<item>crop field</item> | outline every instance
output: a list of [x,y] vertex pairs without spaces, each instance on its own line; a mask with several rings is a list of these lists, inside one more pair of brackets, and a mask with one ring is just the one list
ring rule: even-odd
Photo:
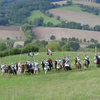
[[[72,11],[57,9],[50,9],[49,12],[53,14],[55,18],[58,16],[60,16],[60,19],[65,21],[66,20],[70,22],[71,21],[78,22],[76,23],[81,23],[82,25],[85,24],[89,24],[90,27],[94,27],[96,25],[100,25],[99,21],[100,23],[100,17],[98,16],[93,15],[85,13]],[[74,16],[74,17],[73,18],[73,16]]]
[[[100,4],[91,2],[84,1],[80,1],[74,0],[73,1],[72,0],[73,4],[78,4],[76,3],[81,4],[82,4],[95,7],[100,7]],[[56,3],[60,5],[65,4],[66,4],[67,0],[63,1],[55,2],[51,2],[54,4],[56,4]]]
[[99,7],[100,9],[100,4],[91,2],[79,1],[73,1],[74,4],[78,4],[77,3],[86,5],[95,7]]
[[[94,52],[53,52],[53,56],[48,56],[47,57],[46,52],[39,52],[39,54],[38,55],[34,55],[34,57],[32,58],[28,56],[26,55],[28,54],[10,56],[1,58],[0,60],[1,64],[4,62],[8,65],[9,63],[13,63],[21,61],[28,59],[32,62],[32,60],[38,60],[39,62],[40,63],[44,58],[47,59],[50,57],[53,61],[53,65],[54,63],[54,59],[55,61],[56,57],[60,57],[61,59],[65,56],[66,58],[69,54],[70,58],[70,59],[72,70],[68,72],[64,71],[64,69],[61,69],[60,72],[58,72],[54,69],[53,69],[45,75],[41,67],[41,63],[40,65],[41,71],[38,75],[26,75],[25,73],[19,76],[20,75],[7,75],[9,74],[2,76],[0,70],[0,100],[99,100],[100,98],[100,68],[94,67],[93,60],[94,56]],[[83,64],[83,61],[85,54],[88,54],[90,59],[90,64],[88,69],[86,70],[84,70],[83,65],[80,71],[77,70],[74,64],[74,60],[78,53],[80,54],[81,64]]]
[[53,23],[55,25],[59,23],[61,23],[57,20],[55,19],[57,18],[49,18],[49,17],[44,15],[38,10],[34,11],[32,11],[30,16],[28,17],[27,18],[28,21],[34,21],[35,18],[38,18],[43,17],[44,19],[44,23],[48,24],[46,23],[50,22]]
[[53,35],[57,38],[54,40],[56,40],[60,41],[62,37],[66,38],[70,38],[71,37],[72,38],[73,37],[84,40],[85,37],[87,41],[90,40],[92,39],[90,38],[95,38],[93,39],[98,40],[98,43],[100,43],[100,34],[99,36],[100,32],[92,31],[80,30],[74,29],[60,28],[45,28],[47,27],[43,28],[39,27],[34,28],[33,26],[32,30],[33,30],[35,34],[34,35],[34,39],[37,40],[43,40],[50,41],[50,37]]
[[[58,9],[71,11],[79,12],[89,14],[94,15],[94,14],[82,11],[82,7],[81,9],[78,5],[72,5],[72,6],[60,7],[56,9]],[[96,15],[95,14],[95,16],[96,16]],[[98,15],[97,14],[97,16],[98,16]],[[100,15],[99,14],[99,16],[100,16]]]
[[0,40],[6,40],[7,38],[8,37],[13,40],[15,39],[16,41],[16,36],[18,40],[23,39],[24,39],[24,37],[21,31],[20,32],[20,27],[12,27],[0,26]]

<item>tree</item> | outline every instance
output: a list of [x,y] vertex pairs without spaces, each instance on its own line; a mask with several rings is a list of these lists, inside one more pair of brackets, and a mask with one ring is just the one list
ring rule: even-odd
[[66,39],[63,37],[60,39],[63,41]]
[[72,41],[76,41],[75,37],[72,37]]
[[0,51],[2,51],[6,50],[7,46],[6,48],[6,43],[0,43]]
[[10,40],[10,38],[8,36],[6,40]]
[[64,41],[60,41],[59,43],[61,47],[66,44]]
[[51,40],[55,40],[56,38],[53,34],[50,38]]
[[91,42],[89,41],[88,39],[87,43]]
[[67,38],[66,37],[64,41],[67,42]]
[[60,16],[56,16],[58,17],[55,19],[60,20]]
[[72,41],[72,39],[70,38],[68,38],[68,41]]
[[45,46],[44,47],[48,44],[48,42],[44,40],[43,41],[42,39],[41,44]]
[[94,39],[92,37],[90,41],[93,43],[94,41]]
[[82,28],[84,30],[89,30],[89,25],[87,24],[85,25],[83,25]]
[[99,42],[96,40],[94,40],[94,43],[97,44]]
[[96,25],[94,28],[94,31],[100,31],[100,25]]
[[84,38],[83,42],[84,40],[84,44],[86,42],[86,38]]
[[68,0],[67,3],[68,6],[71,6],[72,4],[72,0],[70,1]]
[[82,39],[81,38],[79,42],[82,43]]
[[49,48],[52,52],[57,51],[61,51],[61,48],[59,44],[55,43],[50,43],[46,45],[45,50],[47,50]]
[[63,46],[63,50],[66,51],[71,51],[70,45],[68,44],[67,44]]
[[71,49],[72,47],[74,51],[77,51],[80,47],[79,43],[73,42],[69,42]]
[[79,40],[80,39],[76,38],[76,42],[79,42]]

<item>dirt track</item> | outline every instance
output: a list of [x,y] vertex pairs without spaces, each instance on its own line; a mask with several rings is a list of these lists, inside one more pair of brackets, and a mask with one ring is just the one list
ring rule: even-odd
[[56,40],[61,40],[62,37],[66,38],[73,37],[80,39],[84,40],[82,39],[86,38],[87,41],[91,39],[92,38],[96,40],[98,40],[99,44],[100,42],[100,32],[93,31],[79,30],[73,29],[59,28],[40,28],[36,27],[38,28],[32,28],[32,29],[35,33],[34,37],[35,35],[35,40],[46,40],[46,41],[50,40],[50,38],[53,34],[56,38]]
[[48,11],[53,14],[55,18],[58,16],[62,17],[61,18],[61,20],[66,20],[70,22],[71,21],[78,22],[76,23],[81,23],[82,25],[85,24],[89,24],[89,26],[94,27],[96,25],[100,25],[100,17],[98,16],[93,15],[79,12],[70,11],[57,9],[52,9]]

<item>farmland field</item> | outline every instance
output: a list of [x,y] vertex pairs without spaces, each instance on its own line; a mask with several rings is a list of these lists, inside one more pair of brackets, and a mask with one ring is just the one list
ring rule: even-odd
[[[56,8],[58,9],[71,11],[79,12],[89,14],[94,15],[94,14],[82,11],[82,7],[81,9],[78,5],[71,5],[73,6],[62,7]],[[99,14],[99,16],[100,16],[100,15]]]
[[[91,2],[83,1],[77,1],[73,0],[73,4],[77,4],[77,3],[86,5],[96,7],[100,7],[100,4]],[[65,4],[66,4],[67,0],[63,1],[55,2],[51,2],[54,4],[56,4],[56,3],[60,5]]]
[[[91,27],[94,27],[96,25],[100,25],[99,21],[100,23],[100,17],[98,16],[93,15],[85,13],[72,11],[57,9],[50,9],[49,12],[53,14],[56,19],[57,15],[58,17],[59,15],[61,20],[66,20],[70,22],[71,21],[78,22],[76,23],[81,23],[83,26],[83,24],[87,24]],[[73,18],[73,16],[74,16],[74,17]]]
[[37,40],[43,40],[50,41],[50,38],[53,34],[56,38],[55,40],[56,40],[60,41],[62,37],[67,38],[68,38],[72,37],[70,38],[74,37],[80,39],[82,39],[82,41],[85,37],[87,41],[90,40],[92,39],[90,38],[94,38],[96,41],[97,39],[99,44],[100,42],[100,34],[99,36],[100,32],[92,31],[80,30],[74,29],[60,28],[44,28],[38,27],[34,28],[33,26],[32,30],[33,30],[35,34],[34,35],[34,39]]
[[[58,72],[54,69],[50,70],[52,71],[50,72],[45,75],[42,69],[41,67],[41,69],[41,73],[38,74],[40,75],[28,75],[22,74],[21,76],[17,75],[18,76],[12,75],[6,75],[2,76],[0,70],[0,100],[67,100],[99,100],[100,98],[100,69],[95,67],[94,66],[93,62],[94,52],[53,52],[53,56],[48,56],[47,57],[46,52],[41,53],[40,51],[39,54],[36,56],[34,55],[33,59],[28,56],[27,55],[27,54],[20,55],[16,55],[9,57],[4,57],[0,60],[2,64],[4,61],[8,64],[12,62],[15,63],[15,61],[19,62],[19,60],[22,61],[28,59],[32,62],[32,60],[39,60],[39,64],[43,58],[49,59],[47,58],[51,57],[51,58],[53,61],[57,58],[55,57],[59,57],[63,58],[65,56],[69,55],[72,68],[72,70],[68,72],[65,72],[63,69],[59,72]],[[83,63],[83,59],[86,53],[87,55],[88,53],[90,60],[90,64],[88,69],[86,70],[85,71],[82,66],[82,69],[79,71],[77,71],[74,64],[74,60],[78,53],[80,54],[81,61],[81,65]],[[40,68],[41,66],[40,64]]]
[[46,23],[50,22],[53,23],[55,25],[59,23],[61,23],[57,20],[55,19],[57,18],[49,18],[49,17],[44,15],[38,10],[34,11],[32,11],[30,16],[28,17],[27,18],[28,21],[34,21],[35,18],[38,18],[43,17],[44,19],[44,23],[48,24]]
[[0,26],[0,40],[6,40],[8,36],[11,40],[16,40],[16,36],[18,40],[21,40],[22,39],[23,41],[24,37],[21,31],[20,32],[20,27],[12,27]]

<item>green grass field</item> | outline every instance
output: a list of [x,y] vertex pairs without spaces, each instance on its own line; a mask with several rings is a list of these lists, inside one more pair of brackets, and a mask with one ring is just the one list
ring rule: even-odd
[[9,42],[7,41],[12,42],[23,41],[25,40],[0,40],[0,42]]
[[[39,54],[36,56],[35,54],[33,58],[32,58],[28,56],[26,55],[28,54],[10,56],[1,58],[0,61],[1,65],[4,62],[8,64],[11,63],[15,63],[16,60],[17,62],[22,61],[28,59],[32,62],[32,60],[39,60],[39,64],[40,63],[42,59],[46,58],[47,59],[50,57],[53,61],[57,58],[55,57],[59,57],[63,58],[65,56],[69,55],[70,57],[70,59],[72,70],[68,72],[65,72],[63,68],[60,72],[58,72],[54,69],[50,70],[52,71],[50,72],[45,75],[40,64],[41,72],[40,71],[39,75],[30,75],[22,74],[21,76],[17,75],[6,75],[2,76],[0,70],[0,100],[100,100],[100,69],[95,67],[94,68],[93,60],[94,56],[94,52],[54,52],[52,56],[47,56],[46,53],[46,52],[41,53],[40,51]],[[83,61],[85,54],[88,54],[90,59],[90,64],[88,69],[86,70],[84,70],[83,65],[81,71],[77,71],[74,64],[74,60],[78,53],[80,54],[81,63],[82,65]]]
[[34,10],[36,11],[31,11],[31,12],[30,16],[26,18],[28,21],[32,21],[36,18],[38,18],[43,17],[44,19],[44,23],[48,24],[46,23],[50,22],[53,23],[55,25],[61,22],[54,18],[49,18],[49,17],[42,14],[39,10]]
[[[56,8],[57,9],[66,10],[78,12],[90,14],[94,15],[94,14],[82,11],[82,7],[81,9],[78,5],[73,5],[71,6],[64,7]],[[100,17],[100,14],[99,15]]]

